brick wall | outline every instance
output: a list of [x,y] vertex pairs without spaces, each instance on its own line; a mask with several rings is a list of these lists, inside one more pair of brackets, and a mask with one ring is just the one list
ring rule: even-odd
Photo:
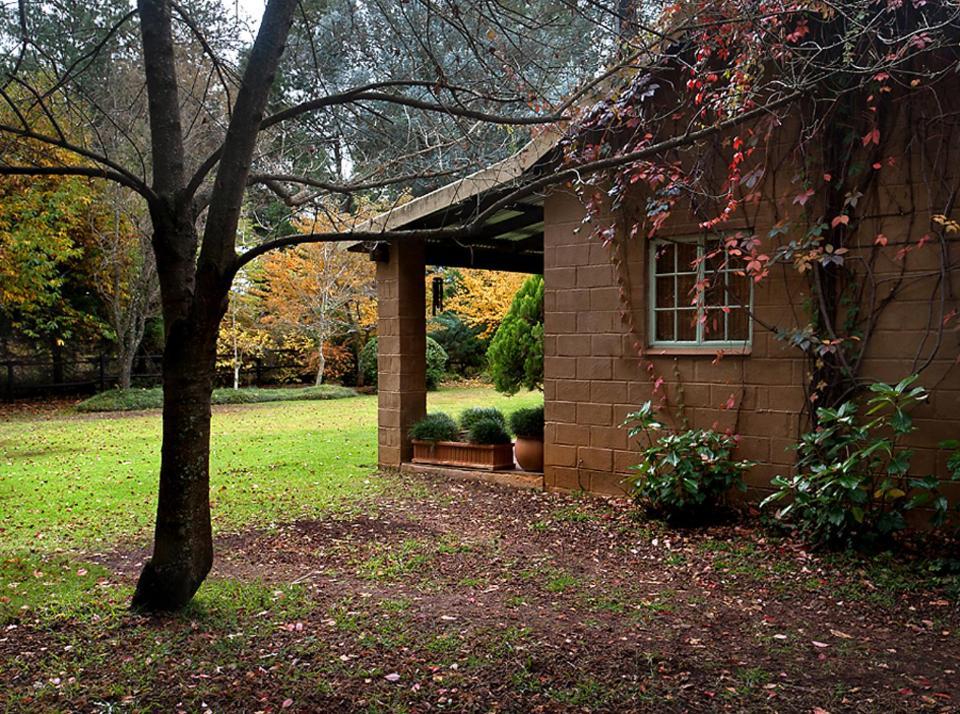
[[[622,495],[622,479],[637,460],[637,449],[619,427],[626,415],[651,397],[651,384],[639,361],[621,317],[616,276],[608,249],[589,236],[580,202],[569,190],[557,189],[545,201],[545,483],[548,488]],[[750,354],[728,354],[718,360],[715,352],[648,351],[674,406],[682,399],[690,427],[734,428],[742,437],[740,456],[759,462],[747,479],[755,492],[768,486],[771,476],[789,471],[795,457],[791,448],[806,425],[800,419],[808,366],[798,350],[787,346],[756,324]],[[931,311],[939,263],[936,247],[911,253],[906,259],[906,283],[897,299],[881,314],[861,371],[866,380],[896,381],[911,373],[917,364],[928,363],[920,382],[932,390],[931,402],[916,410],[915,471],[946,473],[944,456],[934,448],[939,440],[960,437],[960,372],[957,368],[958,334],[954,329],[937,345],[926,328],[939,314],[939,304]],[[915,240],[929,230],[930,203],[905,166],[900,171],[888,171],[874,198],[877,209],[860,233]],[[778,268],[755,288],[754,307],[758,318],[770,326],[795,327],[806,296],[806,284],[793,269]],[[647,245],[640,239],[624,248],[626,288],[641,341],[647,344]],[[764,237],[777,220],[777,207],[797,192],[788,181],[769,181],[770,190],[749,218],[754,231]],[[873,268],[879,280],[896,281],[904,265],[893,246],[876,257]],[[676,209],[662,236],[698,235],[697,221],[683,219],[686,212]],[[946,247],[955,263],[960,259],[960,251],[955,243]],[[953,274],[953,295],[960,295],[960,281]],[[643,196],[635,197],[633,211],[646,204]],[[732,395],[736,408],[722,408]]]
[[424,247],[422,242],[413,239],[391,244],[387,259],[377,264],[378,316],[378,464],[382,467],[397,468],[412,457],[412,445],[407,436],[410,427],[426,414],[425,362],[426,336],[424,301]]

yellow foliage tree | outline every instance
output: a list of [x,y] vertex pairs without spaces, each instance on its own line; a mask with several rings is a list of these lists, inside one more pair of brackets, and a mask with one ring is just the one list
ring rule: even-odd
[[515,294],[528,276],[516,273],[496,271],[464,269],[458,271],[454,292],[446,301],[444,308],[461,316],[463,320],[472,326],[481,328],[480,338],[491,337],[509,310]]
[[239,276],[230,292],[230,303],[226,316],[221,323],[218,341],[218,355],[217,366],[224,368],[229,367],[233,373],[233,386],[236,390],[240,387],[242,366],[245,359],[260,356],[269,346],[271,341],[270,334],[261,323],[261,300],[245,274]]
[[293,348],[302,345],[312,351],[317,363],[316,384],[321,384],[326,360],[322,347],[333,337],[354,334],[364,329],[363,321],[375,293],[373,266],[365,256],[349,252],[344,244],[336,243],[316,243],[304,245],[269,255],[263,263],[263,283],[259,291],[263,299],[264,323],[273,328],[277,339]]
[[[364,254],[350,253],[344,243],[310,243],[270,254],[263,260],[260,286],[255,291],[262,299],[262,323],[270,329],[275,341],[287,348],[303,352],[316,367],[316,383],[321,385],[329,351],[329,341],[334,338],[352,338],[359,353],[376,324],[377,314],[376,309],[375,266]],[[374,202],[359,201],[349,213],[339,212],[333,207],[309,217],[301,217],[293,223],[297,229],[305,233],[344,231],[379,213],[383,208]]]
[[[96,318],[77,309],[64,294],[68,282],[83,283],[89,279],[89,267],[82,262],[90,240],[90,227],[99,209],[96,203],[97,191],[89,179],[66,176],[11,176],[0,176],[0,314],[8,317],[19,331],[34,338],[49,334],[61,342],[71,334],[71,328],[96,323]],[[65,157],[64,152],[27,139],[16,140],[6,139],[0,146],[0,153],[6,162],[47,167],[57,166]],[[0,111],[0,122],[16,123],[14,119]]]

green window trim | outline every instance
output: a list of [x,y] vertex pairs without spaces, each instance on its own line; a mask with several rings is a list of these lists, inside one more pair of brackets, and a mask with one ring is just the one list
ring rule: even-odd
[[681,238],[657,239],[650,242],[648,258],[648,342],[651,347],[701,348],[705,351],[748,348],[752,342],[753,324],[750,318],[754,296],[753,281],[729,267],[714,269],[707,284],[708,245],[718,239],[705,236],[690,236]]

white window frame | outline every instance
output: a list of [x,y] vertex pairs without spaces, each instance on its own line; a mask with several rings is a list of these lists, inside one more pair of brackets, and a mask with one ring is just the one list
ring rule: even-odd
[[[656,278],[674,275],[674,285],[676,306],[682,305],[687,296],[677,295],[677,275],[681,272],[689,273],[694,271],[690,266],[678,266],[678,251],[674,252],[674,272],[657,274],[656,270],[658,249],[664,246],[685,243],[697,243],[697,256],[700,260],[696,269],[695,284],[700,283],[704,280],[706,262],[703,258],[708,240],[716,240],[716,236],[690,236],[674,237],[667,239],[655,239],[650,242],[648,254],[647,278],[648,282],[648,343],[653,348],[679,348],[701,350],[707,352],[726,349],[746,349],[752,345],[753,329],[752,317],[754,298],[754,283],[750,279],[748,304],[739,309],[746,309],[748,334],[746,340],[704,340],[704,325],[700,318],[705,308],[702,293],[699,297],[696,308],[696,340],[656,340],[657,314],[661,312],[672,312],[674,316],[674,335],[679,335],[679,320],[682,313],[677,307],[657,308],[657,293]],[[729,313],[724,312],[724,333],[728,330]]]

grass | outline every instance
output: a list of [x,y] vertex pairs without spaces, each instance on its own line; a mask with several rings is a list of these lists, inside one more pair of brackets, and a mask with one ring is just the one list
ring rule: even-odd
[[422,571],[430,562],[430,555],[424,551],[424,545],[414,539],[409,539],[402,542],[395,548],[386,547],[360,564],[358,573],[363,577],[374,580],[381,579],[395,579],[412,572]]
[[[267,389],[255,388],[232,389],[228,388],[215,389],[212,396],[212,403],[216,405],[262,403],[284,401],[304,401],[348,398],[357,396],[357,392],[351,388],[334,385],[323,385],[311,387],[276,388]],[[162,407],[163,397],[161,387],[147,389],[115,389],[103,392],[83,401],[76,405],[77,411],[85,413],[158,409]]]
[[[89,416],[63,415],[45,419],[0,421],[0,556],[27,549],[47,552],[65,548],[86,550],[112,547],[119,541],[147,542],[155,511],[161,423],[159,413]],[[211,501],[215,529],[230,530],[317,515],[388,487],[389,479],[375,475],[377,398],[374,394],[345,400],[282,402],[215,409],[212,424],[211,469]],[[428,408],[456,413],[475,405],[495,406],[507,413],[540,402],[539,392],[503,397],[487,387],[441,389],[428,395]]]
[[0,583],[2,587],[0,598],[0,625],[25,615],[52,623],[87,617],[94,613],[103,615],[105,611],[119,611],[125,608],[130,593],[124,588],[120,588],[107,582],[108,571],[100,566],[70,561],[59,555],[43,556],[32,554],[21,554],[0,557]]

